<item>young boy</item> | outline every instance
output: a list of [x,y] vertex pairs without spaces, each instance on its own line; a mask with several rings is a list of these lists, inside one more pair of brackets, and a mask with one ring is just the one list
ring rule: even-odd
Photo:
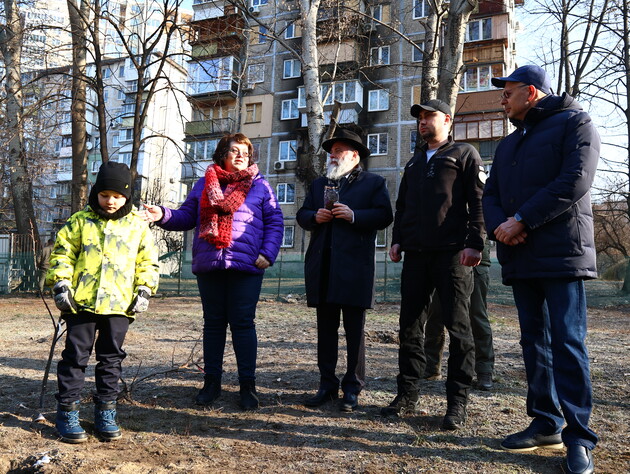
[[61,311],[67,325],[66,345],[57,369],[58,384],[56,428],[63,441],[78,444],[87,440],[87,435],[79,423],[79,404],[89,358],[94,345],[96,354],[95,380],[96,384],[94,423],[96,433],[101,439],[112,440],[121,438],[121,431],[116,421],[116,401],[118,394],[122,360],[127,356],[122,347],[129,324],[137,314],[148,309],[148,299],[157,289],[159,277],[156,246],[147,224],[131,206],[132,184],[130,169],[123,163],[107,162],[102,165],[89,197],[89,207],[72,215],[58,234],[52,254],[46,282],[53,287],[55,304]]

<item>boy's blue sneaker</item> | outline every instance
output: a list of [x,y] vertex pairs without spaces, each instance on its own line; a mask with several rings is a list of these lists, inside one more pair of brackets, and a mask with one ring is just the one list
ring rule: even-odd
[[115,440],[121,438],[122,433],[116,421],[116,401],[108,401],[106,402],[95,402],[94,423],[95,431],[98,436],[105,440]]
[[79,401],[68,403],[59,403],[58,405],[55,423],[56,429],[62,441],[73,444],[82,443],[87,441],[87,434],[81,426],[79,420]]

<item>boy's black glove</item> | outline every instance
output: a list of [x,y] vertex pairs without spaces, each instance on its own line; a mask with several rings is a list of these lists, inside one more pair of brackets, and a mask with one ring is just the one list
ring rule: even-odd
[[149,305],[149,299],[151,295],[151,291],[148,287],[144,286],[139,286],[137,289],[137,293],[129,308],[129,312],[134,314],[143,312],[147,310]]
[[55,284],[53,288],[54,300],[56,306],[60,311],[64,312],[68,312],[77,311],[77,306],[72,294],[71,285],[70,281],[66,280],[60,280]]

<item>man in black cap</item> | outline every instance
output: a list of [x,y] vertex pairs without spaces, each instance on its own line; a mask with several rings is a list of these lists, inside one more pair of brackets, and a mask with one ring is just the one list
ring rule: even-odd
[[316,179],[312,184],[297,217],[298,224],[312,233],[305,259],[305,281],[308,307],[316,307],[318,340],[317,353],[320,381],[318,393],[304,401],[306,406],[316,407],[338,398],[339,380],[335,374],[338,356],[338,329],[342,312],[347,346],[347,371],[340,383],[344,396],[339,406],[342,411],[351,412],[358,407],[358,396],[365,384],[365,359],[364,326],[366,309],[372,307],[374,298],[375,242],[377,230],[385,229],[393,220],[391,202],[384,177],[361,170],[359,162],[370,155],[370,151],[355,132],[341,128],[336,130],[334,136],[322,143],[322,148],[329,153],[327,176]]
[[425,141],[407,164],[401,182],[397,201],[390,256],[392,262],[399,262],[405,254],[401,278],[399,373],[397,379],[397,397],[381,411],[384,416],[414,413],[418,403],[418,386],[424,372],[426,362],[423,347],[423,322],[421,316],[429,304],[434,288],[442,304],[442,318],[450,336],[448,371],[446,383],[447,409],[442,425],[444,429],[454,430],[464,426],[467,416],[466,407],[473,376],[474,346],[469,317],[470,296],[473,284],[472,268],[480,263],[484,242],[484,230],[481,205],[481,197],[486,175],[478,152],[469,144],[454,142],[449,133],[452,123],[452,114],[449,106],[441,100],[434,99],[411,107],[411,115],[417,119],[419,136]]
[[521,342],[528,384],[527,411],[532,420],[528,428],[507,437],[501,444],[503,449],[516,452],[530,451],[539,448],[568,448],[563,470],[568,473],[591,473],[595,469],[591,453],[599,438],[588,426],[592,405],[589,359],[585,344],[587,315],[584,280],[597,277],[593,222],[590,194],[600,152],[600,138],[589,116],[576,101],[565,93],[560,96],[551,94],[550,81],[543,69],[533,64],[517,68],[509,77],[492,78],[493,85],[504,89],[501,102],[508,117],[518,129],[499,143],[483,199],[484,214],[490,238],[497,241],[497,255],[502,268],[503,283],[512,286],[521,329]]

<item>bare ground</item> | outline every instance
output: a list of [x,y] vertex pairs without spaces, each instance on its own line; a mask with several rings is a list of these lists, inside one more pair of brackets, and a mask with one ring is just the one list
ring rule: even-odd
[[[394,396],[397,361],[397,305],[381,305],[369,312],[367,326],[368,384],[360,399],[360,408],[352,414],[341,414],[333,403],[316,410],[303,407],[300,400],[317,388],[315,314],[302,303],[260,302],[257,320],[259,338],[258,385],[262,408],[254,413],[242,413],[237,406],[238,393],[234,355],[228,340],[223,394],[214,409],[200,409],[192,403],[202,381],[200,358],[201,307],[198,298],[153,299],[149,312],[132,325],[126,341],[125,382],[131,393],[119,406],[119,420],[125,432],[121,441],[105,443],[93,438],[81,445],[59,443],[54,430],[55,363],[44,408],[45,421],[33,422],[38,407],[42,376],[52,336],[52,323],[41,300],[33,297],[2,297],[0,301],[0,472],[91,473],[194,473],[224,471],[255,472],[330,472],[559,473],[563,452],[539,450],[532,454],[512,454],[499,450],[501,438],[526,426],[525,403],[526,389],[515,310],[511,305],[490,304],[497,358],[495,391],[489,392],[472,391],[467,428],[457,432],[443,432],[439,427],[446,408],[443,381],[424,383],[420,415],[399,419],[383,419],[378,412]],[[630,450],[628,446],[629,408],[630,306],[605,304],[589,310],[589,344],[595,403],[592,426],[602,439],[594,453],[598,473],[630,472]],[[92,432],[92,406],[88,399],[94,387],[93,370],[89,370],[82,417],[87,432]],[[339,372],[343,372],[345,351],[341,351]],[[62,349],[57,347],[55,362]]]

